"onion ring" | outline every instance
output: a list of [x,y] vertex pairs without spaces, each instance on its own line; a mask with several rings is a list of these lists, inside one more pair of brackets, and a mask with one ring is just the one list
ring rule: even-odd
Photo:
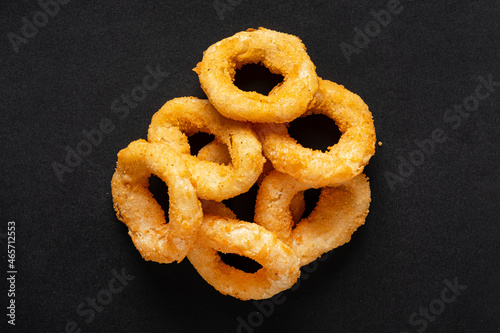
[[[242,300],[269,298],[278,293],[291,287],[298,279],[300,272],[297,258],[291,249],[282,242],[272,233],[257,224],[235,220],[231,218],[205,215],[196,245],[188,255],[188,259],[203,278],[217,290],[223,294],[232,296]],[[251,258],[261,264],[262,268],[254,273],[247,273],[226,264],[222,260],[218,252],[233,253]]]
[[300,191],[308,190],[309,186],[296,180],[290,176],[273,170],[264,180],[258,192],[255,213],[255,222],[275,234],[295,252],[299,259],[301,266],[310,263],[323,254],[349,241],[353,232],[363,224],[368,213],[369,205],[371,200],[369,182],[365,175],[361,174],[349,181],[332,187],[326,187],[321,190],[320,198],[311,214],[295,224],[289,207],[293,197]]
[[[118,218],[129,227],[129,234],[141,255],[144,259],[165,263],[176,261],[180,262],[194,246],[203,217],[202,208],[190,179],[190,175],[183,161],[174,154],[169,152],[167,145],[157,143],[152,144],[142,140],[132,142],[127,148],[119,151],[117,166],[111,182],[114,207]],[[153,173],[164,181],[168,187],[169,200],[168,225],[165,219],[165,213],[148,189],[149,183],[149,178]]]
[[[213,162],[220,164],[228,165],[231,160],[226,146],[214,139],[213,141],[201,148],[196,156],[200,159]],[[304,191],[299,191],[292,199],[290,206],[292,217],[294,222],[297,223],[300,219],[305,209]],[[236,215],[222,204],[210,215],[216,215],[230,217],[236,219]],[[268,159],[264,165],[262,174],[259,177],[256,182],[260,185],[265,178],[273,169],[272,165]],[[224,208],[230,211],[232,215],[223,215],[215,213],[215,211],[220,212],[224,210]],[[216,202],[211,202],[210,205],[211,210]],[[205,210],[205,204],[204,206],[204,212]]]
[[[148,141],[138,139],[119,152],[117,165],[111,183],[114,206],[118,219],[127,225],[130,237],[143,258],[163,263],[180,262],[186,257],[202,277],[219,292],[243,300],[268,298],[293,286],[300,276],[300,267],[313,261],[323,254],[349,241],[352,235],[365,221],[371,200],[368,178],[361,173],[375,151],[375,132],[372,115],[360,97],[337,84],[318,78],[315,67],[299,37],[262,28],[237,33],[210,46],[194,69],[209,100],[187,97],[170,100],[152,117],[148,132]],[[333,119],[342,133],[340,140],[325,152],[305,148],[290,137],[287,128],[289,121],[312,114],[323,114]],[[280,74],[285,78],[266,95],[239,89],[234,83],[236,71],[246,64],[262,64],[272,73]],[[255,206],[255,223],[240,220],[222,201],[250,191],[247,196],[238,198],[253,203],[254,183],[259,185]],[[158,176],[168,186],[169,202],[168,217],[149,189],[149,180],[152,175]],[[199,132],[212,133],[216,138],[193,157],[188,137]],[[249,273],[227,264],[231,258],[222,253],[246,257],[260,263],[260,269]],[[311,188],[322,188],[316,207],[307,217],[302,218],[305,207],[304,192]]]
[[283,173],[287,173],[298,180],[319,187],[329,186],[349,180],[361,173],[375,151],[375,143],[376,139],[372,116],[368,108],[359,96],[349,91],[343,87],[327,80],[320,80],[320,87],[315,97],[315,105],[302,116],[313,114],[323,114],[334,120],[342,133],[341,137],[338,143],[328,148],[327,153],[303,147],[288,135],[286,124],[256,124],[257,131],[262,143],[265,156],[271,161],[275,169]]
[[[299,37],[262,28],[237,33],[210,46],[204,53],[202,61],[198,63],[194,70],[198,73],[201,86],[210,101],[219,112],[230,119],[255,122],[288,122],[300,116],[309,106],[318,88],[318,79],[315,71],[315,67],[308,55]],[[260,62],[274,74],[280,74],[284,76],[283,82],[274,88],[267,96],[254,92],[243,91],[234,85],[235,71],[245,64]]]
[[[207,100],[202,100],[192,97],[183,97],[168,101],[152,118],[148,133],[148,141],[153,142],[161,142],[173,147],[186,160],[187,166],[192,175],[192,181],[200,198],[221,201],[235,196],[249,190],[261,173],[265,159],[262,154],[261,143],[249,124],[239,122],[226,118],[219,114]],[[192,135],[200,131],[215,135],[216,139],[227,147],[232,163],[228,165],[221,165],[214,162],[202,160],[189,154],[189,146],[186,135]]]

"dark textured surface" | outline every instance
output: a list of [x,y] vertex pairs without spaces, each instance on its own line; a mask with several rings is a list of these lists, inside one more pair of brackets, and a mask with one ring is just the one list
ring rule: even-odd
[[[500,332],[500,236],[500,148],[500,7],[498,1],[403,1],[392,9],[393,1],[244,1],[125,1],[94,2],[68,1],[44,21],[38,1],[3,1],[0,6],[1,174],[0,181],[1,307],[0,331],[33,332],[62,332],[74,325],[83,332],[485,332]],[[303,40],[320,76],[343,85],[363,98],[374,115],[378,140],[383,142],[365,170],[370,179],[373,199],[366,224],[355,233],[351,242],[307,268],[296,288],[268,302],[244,302],[219,294],[197,274],[187,260],[179,264],[162,265],[143,261],[113,210],[110,185],[118,151],[136,139],[145,138],[152,115],[168,100],[180,96],[204,96],[193,68],[209,45],[239,31],[261,26],[297,35]],[[16,327],[7,324],[7,222],[16,222]],[[68,149],[84,148],[85,132],[94,132],[101,125],[107,133],[79,160],[58,178],[52,166],[55,161],[64,166]],[[158,67],[161,71],[144,96],[139,96],[144,77]],[[389,9],[394,12],[378,31],[372,14]],[[38,31],[22,30],[35,17],[40,21]],[[453,294],[444,280],[468,287]],[[356,37],[356,30],[370,28],[372,37]],[[107,305],[88,306],[96,296]],[[129,275],[120,286],[114,275]],[[124,101],[134,92],[142,101]],[[486,88],[481,78],[493,80],[493,86]],[[472,112],[453,107],[465,103]],[[344,55],[349,43],[352,55]],[[473,100],[476,89],[482,99]]]

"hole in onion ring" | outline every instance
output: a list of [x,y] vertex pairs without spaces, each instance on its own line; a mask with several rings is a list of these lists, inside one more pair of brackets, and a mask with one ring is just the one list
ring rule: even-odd
[[195,134],[188,137],[188,141],[190,145],[191,151],[191,155],[195,156],[199,151],[202,148],[206,145],[211,142],[215,139],[214,135],[202,132],[199,132]]
[[166,223],[168,223],[169,202],[168,187],[162,179],[155,175],[151,175],[149,178],[149,185],[148,190],[152,193],[154,198],[162,208],[165,214]]
[[234,84],[237,87],[241,90],[246,91],[254,91],[263,95],[269,95],[272,89],[283,81],[283,76],[279,74],[274,74],[269,71],[266,67],[260,64],[244,64],[241,68],[236,70]]
[[312,188],[305,191],[304,192],[305,208],[303,213],[300,219],[307,218],[315,208],[318,201],[321,193],[321,189],[316,189]]
[[254,218],[255,206],[258,189],[258,185],[254,184],[248,191],[232,198],[222,201],[236,216],[239,220],[249,222],[253,222]]
[[233,253],[226,253],[218,252],[220,256],[222,261],[226,264],[235,268],[243,271],[247,273],[254,273],[263,267],[259,263],[252,259],[247,257],[238,255]]
[[306,148],[327,152],[328,148],[338,143],[342,134],[338,127],[332,119],[322,114],[314,114],[304,117],[298,118],[290,122],[288,130],[289,135],[296,140],[301,145]]

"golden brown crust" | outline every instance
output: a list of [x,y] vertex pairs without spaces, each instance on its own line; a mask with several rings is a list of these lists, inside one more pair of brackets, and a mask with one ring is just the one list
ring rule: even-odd
[[324,253],[329,251],[349,241],[353,232],[364,223],[371,199],[370,194],[370,189],[367,177],[362,174],[342,184],[332,187],[323,187],[319,200],[311,214],[297,223],[293,219],[290,206],[293,202],[293,198],[301,191],[307,190],[310,186],[275,170],[268,175],[262,183],[258,193],[255,211],[255,222],[273,232],[293,250],[299,258],[301,265],[305,265],[313,261]]
[[366,105],[359,96],[349,91],[342,86],[327,80],[320,80],[320,88],[316,94],[314,106],[307,111],[304,116],[311,114],[323,114],[334,120],[342,133],[341,137],[338,143],[328,148],[327,153],[303,147],[289,135],[285,124],[260,124],[256,126],[259,137],[263,145],[264,154],[273,164],[274,168],[312,186],[317,187],[329,186],[344,182],[361,173],[371,157],[374,153],[376,137],[371,113]]
[[[298,117],[308,108],[318,88],[318,80],[314,65],[310,59],[300,39],[295,36],[266,29],[260,28],[256,30],[251,29],[236,34],[211,45],[204,53],[203,59],[194,70],[198,73],[201,85],[210,101],[220,113],[229,118],[237,120],[256,122],[288,122]],[[235,70],[248,63],[261,63],[273,73],[283,75],[284,79],[282,83],[273,89],[267,96],[254,92],[243,91],[234,85]]]
[[[244,300],[269,298],[276,294],[293,286],[300,275],[298,260],[293,251],[276,237],[275,234],[254,223],[244,222],[224,217],[206,215],[200,233],[199,239],[192,251],[188,254],[188,258],[200,275],[219,292]],[[251,258],[261,264],[262,268],[254,273],[247,273],[224,263],[217,251],[224,253],[233,253]]]
[[[148,141],[138,140],[119,152],[117,165],[112,181],[112,195],[118,219],[126,224],[134,244],[145,259],[165,263],[180,261],[186,256],[204,279],[221,293],[244,300],[268,298],[293,286],[300,274],[300,267],[313,261],[324,253],[349,241],[354,231],[365,222],[371,198],[368,178],[361,173],[375,150],[375,132],[371,113],[359,96],[332,82],[319,79],[304,46],[298,37],[262,28],[238,33],[211,46],[195,69],[209,100],[186,97],[170,100],[154,115],[148,133]],[[342,133],[340,141],[325,153],[302,147],[288,135],[285,123],[298,117],[317,113],[324,114],[334,120]],[[245,63],[259,63],[284,76],[284,81],[273,89],[268,96],[239,90],[233,83],[235,71]],[[221,201],[248,191],[256,182],[259,186],[255,208],[255,223],[240,220]],[[149,177],[154,174],[168,185],[169,203],[168,224],[164,212],[149,190]],[[254,273],[247,273],[223,262],[219,253],[232,253],[256,260],[262,267]],[[200,131],[213,134],[216,139],[200,150],[196,156],[191,155],[188,137]],[[309,216],[302,218],[305,207],[304,192],[311,188],[322,188],[318,202]]]
[[[179,262],[184,258],[194,245],[203,217],[201,206],[193,186],[190,181],[190,175],[184,163],[174,154],[169,153],[167,145],[149,143],[143,140],[139,140],[132,143],[126,148],[119,152],[116,170],[112,179],[112,192],[114,204],[118,219],[128,226],[130,235],[136,247],[144,258],[162,263]],[[169,193],[169,224],[166,223],[165,214],[148,189],[150,174],[155,174],[167,184]]]
[[[220,201],[248,191],[261,173],[265,159],[262,154],[261,143],[249,124],[232,120],[220,115],[207,100],[203,100],[192,97],[183,97],[168,101],[153,117],[148,133],[148,141],[153,142],[160,142],[174,147],[179,155],[185,160],[188,168],[192,175],[192,180],[200,198]],[[231,164],[223,165],[216,162],[201,159],[191,155],[187,141],[187,137],[200,131],[215,135],[216,139],[225,146],[231,159]]]

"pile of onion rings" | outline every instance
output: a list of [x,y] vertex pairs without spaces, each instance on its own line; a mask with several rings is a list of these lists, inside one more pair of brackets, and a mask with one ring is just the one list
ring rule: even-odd
[[[362,172],[375,150],[375,132],[372,115],[360,97],[341,86],[317,76],[316,69],[299,37],[260,28],[237,33],[210,46],[194,69],[209,100],[190,97],[176,98],[167,102],[153,117],[148,132],[148,140],[137,140],[118,153],[118,161],[111,183],[114,206],[118,219],[128,226],[130,237],[144,259],[163,263],[180,262],[186,257],[202,277],[219,292],[243,300],[268,298],[293,286],[300,276],[300,268],[329,251],[349,241],[354,231],[364,223],[369,209],[371,194],[368,179]],[[323,152],[304,147],[288,134],[288,123],[295,119],[313,114],[322,114],[332,119],[342,134],[340,140]],[[240,90],[234,83],[236,70],[249,63],[259,63],[285,79],[267,95]],[[254,221],[241,221],[222,201],[247,192],[254,184],[258,185]],[[168,186],[168,213],[158,204],[149,188],[150,175],[156,175]],[[248,257],[262,266],[255,272],[246,272],[225,263],[221,255],[228,253]],[[216,138],[192,155],[188,138],[199,132],[211,134]],[[305,190],[320,189],[319,199],[311,213],[305,216]]]

